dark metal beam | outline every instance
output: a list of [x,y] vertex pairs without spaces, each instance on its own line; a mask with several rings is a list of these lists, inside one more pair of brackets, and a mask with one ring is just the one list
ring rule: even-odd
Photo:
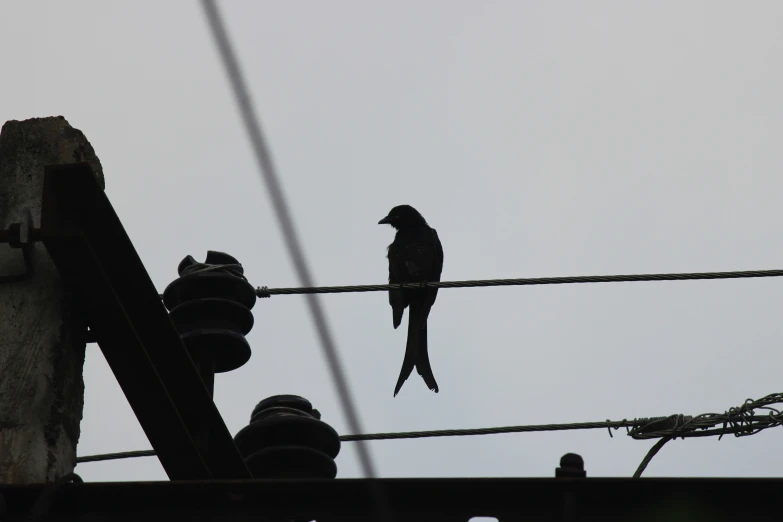
[[[466,522],[473,516],[497,517],[500,521],[589,521],[602,522],[671,520],[708,521],[712,522],[746,520],[761,521],[781,519],[780,508],[775,500],[783,489],[783,479],[650,479],[606,478],[567,479],[540,478],[533,479],[480,478],[476,479],[377,479],[388,494],[389,506],[394,519],[409,522]],[[326,522],[371,520],[373,511],[370,481],[363,479],[312,481],[215,481],[67,484],[56,493],[48,520],[78,522],[101,520],[161,522],[199,520],[238,522],[265,520],[290,520],[295,516]],[[9,514],[15,518],[27,512],[42,492],[41,486],[0,486],[0,495],[4,495]]]
[[251,478],[250,474],[233,442],[232,438],[183,345],[153,284],[120,221],[88,164],[81,163],[46,168],[40,236],[65,281],[81,299],[88,324],[167,474],[173,480]]

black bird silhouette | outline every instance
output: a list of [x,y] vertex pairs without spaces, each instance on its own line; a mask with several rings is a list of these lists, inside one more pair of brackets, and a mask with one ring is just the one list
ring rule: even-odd
[[[389,224],[397,230],[394,241],[388,246],[389,284],[402,283],[440,281],[444,258],[442,246],[435,229],[431,228],[419,212],[409,205],[401,205],[393,208],[386,217],[379,221],[379,224]],[[439,391],[428,357],[427,332],[427,319],[438,292],[438,288],[424,288],[422,289],[393,289],[389,291],[389,301],[393,311],[393,325],[395,329],[400,325],[405,307],[409,307],[409,318],[406,350],[401,371],[394,392],[395,397],[415,366],[430,390]]]

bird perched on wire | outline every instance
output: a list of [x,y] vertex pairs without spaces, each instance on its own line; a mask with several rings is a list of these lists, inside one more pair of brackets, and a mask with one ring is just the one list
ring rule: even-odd
[[[378,224],[389,224],[397,230],[394,241],[388,246],[389,276],[389,284],[440,281],[444,258],[442,246],[435,229],[431,228],[419,212],[409,205],[401,205],[393,208]],[[415,366],[430,390],[439,391],[429,360],[427,338],[427,319],[438,292],[438,288],[424,288],[420,289],[389,289],[389,300],[393,313],[393,325],[395,329],[400,325],[405,307],[409,307],[409,316],[406,349],[402,367],[394,392],[395,397]]]

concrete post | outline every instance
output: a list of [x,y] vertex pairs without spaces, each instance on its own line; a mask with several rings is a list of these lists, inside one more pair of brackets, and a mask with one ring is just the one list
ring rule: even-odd
[[[43,245],[38,242],[33,253],[34,274],[31,278],[18,282],[0,282],[0,483],[32,483],[51,482],[74,469],[83,408],[84,388],[82,375],[85,353],[85,327]],[[100,161],[82,132],[70,126],[63,116],[6,122],[0,132],[0,228],[6,229],[10,223],[23,222],[29,210],[35,227],[40,226],[44,165],[88,161],[104,184]],[[0,276],[24,272],[22,251],[0,243]]]

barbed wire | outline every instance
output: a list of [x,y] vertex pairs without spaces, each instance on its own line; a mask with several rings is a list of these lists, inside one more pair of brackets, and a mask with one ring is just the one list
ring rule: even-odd
[[340,293],[384,291],[403,288],[409,289],[430,288],[469,288],[480,287],[546,285],[559,284],[626,282],[668,281],[778,277],[783,276],[783,270],[775,270],[763,270],[720,272],[639,274],[552,277],[478,280],[448,281],[394,284],[284,288],[268,288],[264,286],[256,288],[256,295],[260,298],[266,298],[277,295]]
[[[346,435],[339,436],[342,442],[409,439],[438,437],[467,436],[532,432],[596,429],[607,429],[611,437],[613,429],[626,428],[626,434],[634,439],[643,440],[656,438],[660,439],[650,450],[634,474],[634,478],[639,478],[651,460],[668,441],[678,438],[717,436],[721,439],[723,435],[732,434],[736,437],[753,435],[765,429],[783,425],[783,410],[771,406],[775,404],[783,404],[783,393],[774,393],[757,400],[747,399],[741,406],[733,407],[722,413],[708,413],[692,416],[678,414],[667,416],[638,418],[630,420],[556,424],[526,425],[468,429],[457,429]],[[77,458],[77,463],[83,463],[139,457],[155,456],[154,450],[143,450],[81,457]],[[756,410],[766,411],[767,415],[757,414]]]

